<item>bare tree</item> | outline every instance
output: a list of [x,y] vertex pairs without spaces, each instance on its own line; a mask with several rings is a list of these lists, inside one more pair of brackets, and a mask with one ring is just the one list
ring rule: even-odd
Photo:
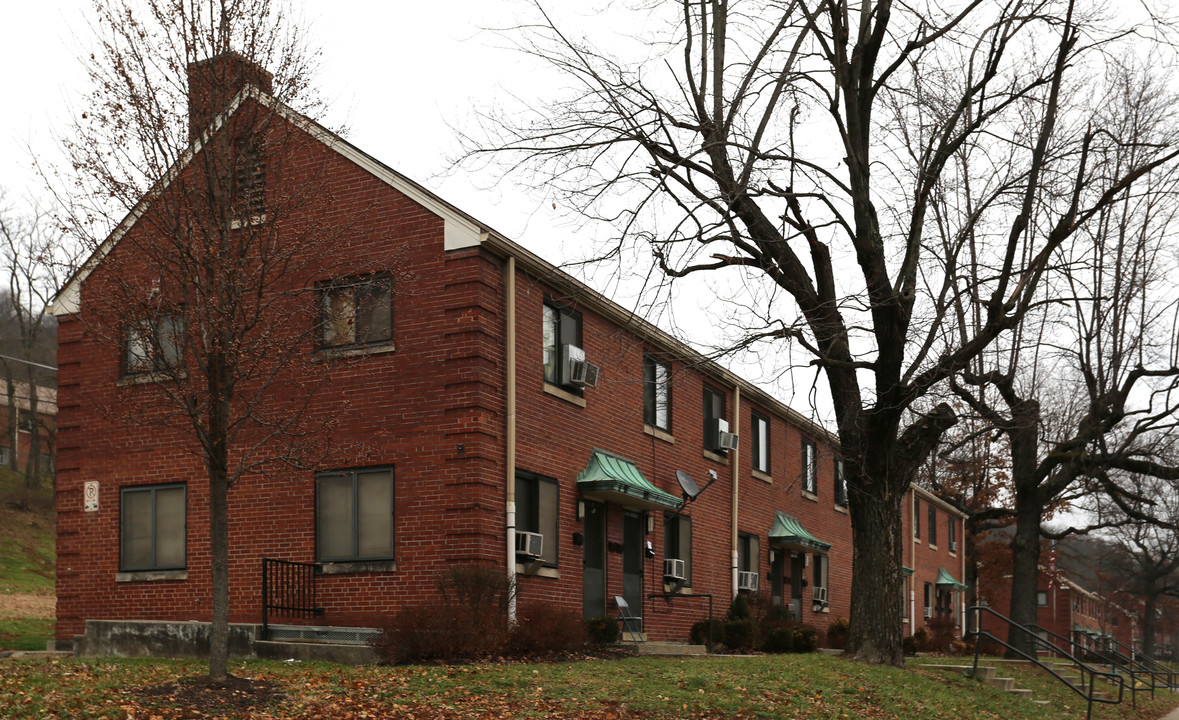
[[[646,248],[669,278],[711,272],[774,290],[774,305],[757,309],[766,322],[734,340],[737,346],[776,341],[801,352],[826,376],[844,456],[855,547],[849,653],[868,662],[902,664],[900,635],[901,497],[921,464],[956,417],[948,402],[915,413],[916,405],[1012,328],[1037,303],[1051,260],[1065,242],[1142,177],[1176,157],[1172,147],[1147,147],[1134,165],[1098,172],[1100,153],[1123,142],[1080,99],[1128,31],[1064,1],[921,3],[685,0],[681,4],[647,4],[611,25],[653,28],[651,35],[611,53],[566,32],[539,5],[536,22],[515,29],[522,48],[564,73],[572,89],[536,111],[491,116],[468,156],[497,158],[586,217],[615,224],[617,242],[602,255],[619,258],[627,249]],[[961,197],[961,223],[946,246],[927,233],[940,221],[932,202],[941,194]],[[968,146],[990,161],[961,167],[955,159]],[[965,264],[968,250],[986,260],[985,272],[971,276]],[[980,319],[963,329],[954,311],[961,305]]]
[[[38,487],[43,472],[42,455],[52,456],[55,425],[45,420],[40,389],[55,387],[56,322],[48,312],[49,302],[60,287],[63,276],[72,263],[72,255],[56,222],[49,214],[35,207],[25,215],[10,208],[0,209],[0,273],[4,275],[3,311],[0,317],[0,334],[4,339],[0,362],[7,391],[9,468],[18,470],[19,431],[23,428],[30,434],[25,471],[27,488]],[[41,447],[44,440],[49,447]]]
[[[355,220],[333,214],[333,195],[323,176],[330,152],[307,116],[319,107],[308,85],[314,57],[283,4],[266,0],[224,0],[208,3],[179,0],[103,0],[97,3],[99,47],[89,66],[95,91],[66,145],[72,164],[68,228],[94,251],[84,270],[84,286],[73,285],[57,303],[79,317],[88,335],[120,353],[123,381],[106,411],[122,422],[150,425],[158,437],[176,438],[197,460],[208,481],[212,597],[210,679],[222,682],[227,676],[229,603],[229,491],[241,481],[322,463],[337,416],[311,411],[311,401],[331,388],[332,370],[349,362],[323,363],[310,351],[322,329],[315,278],[332,277]],[[374,268],[397,266],[380,248],[370,255]],[[336,397],[340,413],[347,413],[348,402]],[[353,264],[348,272],[367,272]]]

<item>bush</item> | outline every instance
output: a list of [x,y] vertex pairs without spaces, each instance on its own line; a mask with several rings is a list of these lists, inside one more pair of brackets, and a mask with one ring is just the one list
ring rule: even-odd
[[836,649],[845,649],[849,630],[849,622],[846,618],[838,617],[831,621],[827,630],[827,639],[828,647]]
[[924,652],[951,653],[954,640],[955,621],[953,617],[942,616],[931,619],[926,624],[928,635],[925,646],[920,648]]
[[584,647],[586,640],[586,629],[578,613],[546,603],[534,601],[520,606],[517,615],[517,624],[512,628],[509,639],[509,651],[515,655],[546,655],[557,653],[573,652]]
[[763,650],[770,653],[788,653],[794,651],[794,641],[795,635],[792,628],[784,626],[778,626],[770,628],[764,632]]
[[402,663],[437,660],[444,661],[477,659],[501,654],[508,648],[507,609],[512,593],[511,581],[497,569],[485,566],[458,566],[445,571],[439,576],[438,586],[442,599],[440,603],[403,608],[390,617],[381,627],[381,631],[371,642],[380,661],[384,663]]
[[752,619],[753,617],[748,596],[744,593],[740,593],[732,600],[726,618],[728,621],[739,621]]
[[906,656],[915,656],[917,652],[917,644],[914,636],[905,636],[902,641],[903,654]]
[[604,616],[585,619],[583,622],[588,643],[599,646],[611,644],[617,642],[620,634],[620,625],[616,619]]
[[914,649],[913,654],[917,652],[924,652],[929,645],[930,637],[926,629],[924,627],[918,629],[910,638],[912,641]]
[[810,653],[815,651],[818,646],[818,633],[814,627],[807,625],[796,625],[791,628],[793,635],[793,651],[797,653]]
[[693,624],[690,630],[689,636],[692,643],[697,645],[706,644],[708,640],[708,632],[710,621],[712,625],[712,641],[714,645],[722,644],[726,644],[726,637],[725,633],[726,625],[726,621],[715,620],[702,620]]
[[746,619],[736,619],[728,620],[725,624],[725,646],[732,650],[751,650],[759,645],[759,626],[751,617]]

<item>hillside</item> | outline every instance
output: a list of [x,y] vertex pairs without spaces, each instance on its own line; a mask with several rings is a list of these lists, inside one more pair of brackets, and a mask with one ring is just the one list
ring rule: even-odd
[[0,467],[0,650],[27,649],[44,649],[45,642],[53,636],[55,549],[52,488],[46,487],[30,493],[24,489],[22,477]]

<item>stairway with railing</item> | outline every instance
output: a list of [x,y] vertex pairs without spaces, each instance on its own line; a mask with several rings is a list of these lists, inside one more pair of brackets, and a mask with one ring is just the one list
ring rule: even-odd
[[1118,673],[1128,678],[1133,707],[1137,708],[1137,693],[1149,690],[1153,699],[1158,684],[1155,672],[1143,664],[1132,658],[1122,654],[1115,648],[1088,647],[1037,624],[1027,626],[1029,630],[1055,648],[1054,653],[1075,666],[1074,658],[1088,659],[1091,664],[1109,667],[1111,672]]
[[[1062,649],[1035,633],[1031,628],[1022,625],[985,606],[973,606],[967,610],[972,623],[968,634],[974,636],[975,646],[973,673],[977,677],[980,653],[986,639],[1007,649],[1011,653],[1046,671],[1087,702],[1087,720],[1091,719],[1093,704],[1119,704],[1123,701],[1126,678],[1118,673],[1103,671],[1068,653],[1068,658],[1079,674],[1079,678],[1075,681],[1061,674],[1056,667],[1042,661],[1038,656],[1038,652],[1063,653]],[[1012,631],[1021,633],[1033,649],[1030,653],[983,628],[982,619],[984,615],[995,618],[1001,626],[1008,628],[1007,637],[1011,636]],[[1108,683],[1107,688],[1117,688],[1116,699],[1097,686],[1099,680]]]
[[1137,649],[1120,642],[1114,638],[1109,639],[1111,647],[1120,653],[1129,657],[1151,671],[1159,679],[1163,680],[1160,687],[1171,690],[1179,690],[1179,672]]

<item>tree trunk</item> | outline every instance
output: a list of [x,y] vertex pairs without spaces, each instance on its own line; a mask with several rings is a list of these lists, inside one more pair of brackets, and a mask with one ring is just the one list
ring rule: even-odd
[[15,385],[11,375],[7,373],[6,378],[7,385],[6,394],[8,417],[8,441],[9,447],[8,468],[15,472],[19,470],[18,456],[19,438],[19,416],[15,396]]
[[1146,655],[1153,658],[1155,654],[1155,637],[1156,623],[1155,621],[1158,596],[1153,593],[1147,596],[1145,604],[1142,625],[1142,652]]
[[38,420],[39,405],[38,388],[32,377],[32,372],[28,381],[30,434],[28,455],[26,461],[25,484],[26,488],[31,489],[39,487],[41,474],[40,460],[41,450],[40,424]]
[[228,676],[229,573],[228,562],[229,549],[228,532],[228,489],[225,466],[220,467],[210,466],[209,471],[210,503],[210,527],[212,586],[212,614],[210,636],[209,679],[217,683],[225,682]]
[[[901,634],[901,534],[901,505],[903,493],[885,491],[874,497],[859,497],[849,503],[853,534],[853,569],[848,651],[856,659],[867,663],[901,666],[904,662]],[[883,489],[883,482],[873,484]]]
[[[1026,626],[1037,623],[1037,589],[1040,553],[1040,524],[1042,509],[1038,503],[1025,498],[1021,499],[1021,493],[1017,492],[1016,503],[1016,529],[1011,543],[1012,555],[1012,573],[1009,618],[1017,624]],[[1025,653],[1034,654],[1034,648],[1031,639],[1015,628],[1010,628],[1007,642]]]

